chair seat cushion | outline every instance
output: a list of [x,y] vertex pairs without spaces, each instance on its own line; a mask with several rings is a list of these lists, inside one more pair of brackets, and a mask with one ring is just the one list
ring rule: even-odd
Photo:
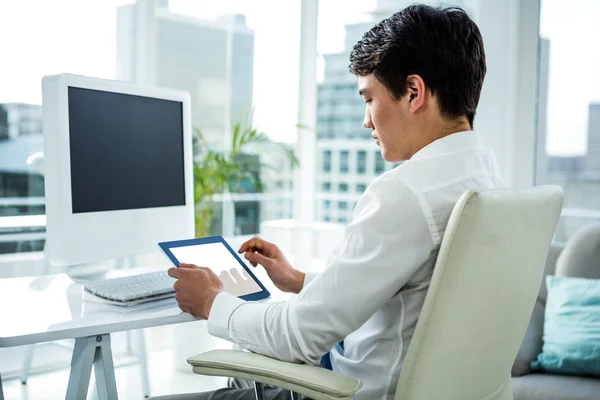
[[310,365],[290,363],[277,360],[261,355],[243,351],[229,350],[212,350],[188,359],[188,363],[192,365],[195,373],[205,375],[236,377],[266,384],[281,388],[305,395],[312,399],[319,400],[339,400],[351,398],[362,386],[362,382],[323,368]]
[[600,399],[600,379],[572,376],[548,374],[532,374],[524,376],[512,378],[512,384],[514,396],[514,400],[596,400]]

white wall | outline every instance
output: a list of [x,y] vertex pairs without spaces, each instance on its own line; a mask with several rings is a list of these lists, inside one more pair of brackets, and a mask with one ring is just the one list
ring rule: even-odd
[[507,183],[515,187],[530,187],[534,181],[536,142],[535,129],[537,90],[539,12],[539,2],[532,0],[507,0],[505,1],[480,1],[477,13],[474,17],[482,33],[485,49],[488,69],[475,122],[475,129],[480,132],[483,142],[495,151],[500,168]]

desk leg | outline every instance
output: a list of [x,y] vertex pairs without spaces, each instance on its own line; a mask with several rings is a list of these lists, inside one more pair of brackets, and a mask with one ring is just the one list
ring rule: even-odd
[[26,348],[25,352],[26,350],[25,358],[23,363],[22,370],[21,382],[24,386],[26,384],[28,379],[31,367],[32,359],[35,345],[30,345]]
[[116,384],[109,334],[86,337],[76,339],[72,357],[71,368],[66,398],[68,400],[73,400],[86,399],[91,375],[92,366],[94,367],[97,390],[99,400],[112,400],[118,398]]
[[138,354],[140,365],[141,370],[142,386],[144,398],[150,398],[150,387],[148,366],[147,357],[147,352],[145,340],[145,335],[143,329],[138,329],[136,333],[138,337]]
[[0,400],[4,400],[3,390],[2,386],[2,382],[1,375],[0,376]]

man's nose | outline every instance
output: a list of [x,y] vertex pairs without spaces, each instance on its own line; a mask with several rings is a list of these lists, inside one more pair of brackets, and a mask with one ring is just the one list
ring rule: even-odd
[[363,126],[368,129],[373,129],[373,125],[369,114],[366,110],[363,122]]

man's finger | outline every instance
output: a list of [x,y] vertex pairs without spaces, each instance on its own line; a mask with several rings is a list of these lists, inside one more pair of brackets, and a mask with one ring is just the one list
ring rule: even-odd
[[210,275],[211,274],[215,272],[211,269],[212,268],[207,267],[199,267],[197,268],[206,272]]
[[264,240],[258,237],[255,237],[244,244],[240,249],[240,253],[249,252],[257,252],[267,256],[272,256],[276,254],[277,250],[277,246],[274,244]]
[[244,252],[244,257],[254,265],[254,263],[257,263],[262,265],[266,268],[268,268],[271,264],[272,260],[266,257],[259,253],[250,252],[246,252],[245,254]]
[[178,279],[180,276],[180,270],[177,268],[173,268],[175,267],[168,269],[168,274],[170,277]]
[[240,254],[253,249],[255,248],[259,249],[262,248],[262,240],[258,237],[256,236],[243,243],[238,251]]

